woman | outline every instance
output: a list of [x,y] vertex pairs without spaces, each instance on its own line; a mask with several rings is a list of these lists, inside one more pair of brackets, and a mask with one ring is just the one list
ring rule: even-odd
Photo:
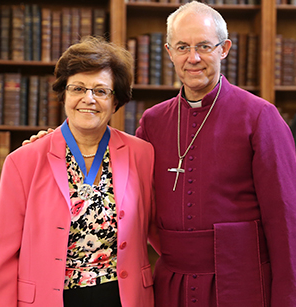
[[147,253],[147,236],[158,250],[158,243],[154,223],[154,207],[152,186],[153,164],[153,149],[151,144],[107,126],[111,115],[131,99],[132,69],[132,57],[127,51],[101,39],[88,38],[70,47],[60,58],[55,69],[56,80],[53,86],[65,108],[67,120],[52,133],[28,146],[21,147],[7,157],[2,171],[0,189],[0,277],[0,303],[6,307],[60,307],[64,306],[153,307],[152,275]]

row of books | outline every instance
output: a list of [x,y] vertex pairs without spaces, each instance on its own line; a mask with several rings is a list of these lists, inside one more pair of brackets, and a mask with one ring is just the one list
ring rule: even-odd
[[135,61],[135,69],[134,73],[135,77],[135,84],[149,85],[163,85],[179,87],[179,80],[175,72],[174,67],[164,46],[164,34],[160,32],[151,32],[153,33],[139,35],[133,38],[129,38],[127,42],[127,48],[133,56]]
[[25,4],[23,5],[0,5],[0,58],[3,60],[13,60],[18,61],[29,60],[49,62],[57,60],[60,56],[69,46],[78,41],[84,36],[90,35],[103,36],[106,31],[106,13],[104,9],[96,8],[85,8],[63,7],[52,9],[34,4]]
[[275,85],[293,86],[296,85],[296,38],[288,38],[284,37],[280,34],[276,34],[275,45]]
[[258,39],[258,35],[254,33],[245,33],[229,32],[229,38],[232,42],[232,46],[227,57],[221,61],[221,73],[225,75],[229,82],[235,85],[242,86],[258,86],[258,70],[257,72],[258,64],[258,50],[259,46]]
[[276,0],[276,4],[278,5],[285,4],[292,5],[296,5],[296,0]]
[[[255,5],[260,4],[260,0],[200,0],[202,1],[197,1],[200,2],[205,3],[211,5],[218,5],[229,4],[233,5],[234,4],[243,5],[247,4],[250,5]],[[126,2],[152,2],[167,3],[180,4],[184,4],[189,2],[192,0],[129,0]],[[283,1],[285,0],[281,0]],[[290,0],[292,1],[294,0]]]
[[59,125],[64,118],[63,109],[60,103],[58,102],[56,94],[52,89],[52,84],[56,78],[52,75],[45,75],[41,76],[33,75],[28,76],[17,73],[0,73],[0,125],[19,126],[48,126],[55,127]]

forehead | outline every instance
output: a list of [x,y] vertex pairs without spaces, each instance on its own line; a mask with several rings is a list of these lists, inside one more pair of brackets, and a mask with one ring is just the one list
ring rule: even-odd
[[217,37],[216,29],[215,24],[211,16],[200,15],[196,13],[189,12],[178,15],[175,20],[172,27],[172,44],[177,43],[180,41],[188,43],[192,43],[197,44],[195,43],[206,41],[213,42]]
[[92,86],[99,85],[107,85],[109,86],[113,84],[112,75],[111,70],[107,69],[104,69],[104,70],[88,72],[81,72],[71,76],[68,78],[68,82],[74,82],[79,83],[82,85]]

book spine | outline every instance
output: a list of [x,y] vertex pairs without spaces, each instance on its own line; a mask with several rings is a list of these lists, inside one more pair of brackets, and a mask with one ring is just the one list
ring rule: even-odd
[[24,49],[24,56],[26,61],[30,61],[33,59],[33,55],[32,44],[33,44],[32,39],[33,32],[32,31],[32,9],[31,5],[27,4],[25,6],[25,21],[24,27],[25,25],[24,33],[25,31],[24,38],[25,36]]
[[20,94],[21,78],[21,74],[19,73],[5,73],[4,78],[4,102],[3,121],[4,125],[19,126],[20,124]]
[[57,61],[59,58],[61,54],[61,11],[52,11],[52,32],[51,53],[51,58],[53,61]]
[[0,21],[1,19],[0,35],[1,43],[0,41],[1,51],[0,55],[2,60],[9,60],[10,58],[10,34],[11,22],[10,24],[11,18],[11,10],[10,6],[6,5],[1,5],[1,16]]
[[42,20],[41,23],[41,60],[45,62],[50,62],[51,60],[51,31],[52,25],[51,14],[51,10],[47,8],[42,8],[41,11]]
[[155,85],[161,85],[162,81],[162,58],[163,52],[162,53],[163,44],[163,33],[159,32],[154,32],[150,34],[150,57],[149,68],[150,84]]
[[105,26],[106,20],[106,14],[104,9],[96,8],[93,12],[93,35],[97,37],[100,36],[104,36],[104,35],[106,31],[106,24]]
[[12,26],[11,37],[10,41],[11,45],[10,49],[11,51],[11,59],[15,61],[23,61],[24,59],[24,25],[25,19],[24,6],[22,5],[12,5]]
[[92,34],[93,25],[92,18],[92,10],[89,8],[84,8],[82,9],[81,10],[81,19],[80,24],[81,36],[82,38],[86,36],[88,36]]
[[29,91],[28,110],[28,125],[31,126],[37,126],[38,118],[38,107],[39,87],[39,77],[35,75],[30,75],[29,80]]
[[80,13],[78,8],[71,8],[71,44],[74,44],[78,42],[80,38]]
[[40,61],[41,59],[41,13],[40,8],[38,5],[34,4],[32,6],[32,40],[33,60],[36,61]]
[[137,65],[137,73],[136,77],[137,77],[136,83],[138,84],[142,84],[146,85],[149,84],[149,49],[150,39],[149,35],[146,34],[137,36],[137,60],[138,58]]

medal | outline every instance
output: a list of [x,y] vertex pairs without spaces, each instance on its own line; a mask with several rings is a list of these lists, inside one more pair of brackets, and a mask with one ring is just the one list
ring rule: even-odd
[[95,180],[96,176],[101,164],[103,157],[109,142],[110,136],[110,130],[108,125],[105,132],[100,142],[92,164],[88,174],[87,172],[84,159],[76,142],[74,137],[71,132],[68,125],[67,120],[65,120],[61,127],[61,130],[65,140],[81,170],[84,175],[84,181],[81,185],[78,190],[78,196],[83,200],[89,200],[93,196],[94,192],[92,186]]
[[83,184],[79,187],[78,192],[78,196],[83,200],[87,200],[91,198],[93,196],[94,192],[92,187],[88,184]]

